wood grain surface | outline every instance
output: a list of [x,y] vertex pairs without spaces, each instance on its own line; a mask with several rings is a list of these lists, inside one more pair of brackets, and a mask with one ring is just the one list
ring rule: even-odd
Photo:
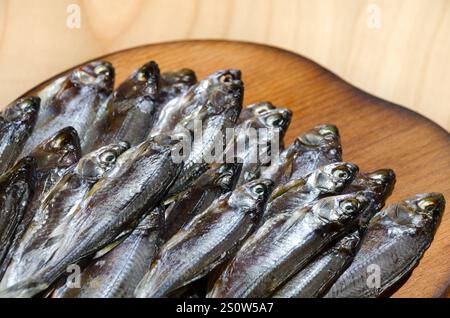
[[450,132],[450,62],[450,0],[220,0],[0,0],[0,104],[4,105],[21,93],[69,67],[100,55],[143,44],[183,39],[231,39],[263,43],[291,50],[312,59],[367,92],[410,108],[432,119]]
[[[266,100],[272,101],[275,105],[288,107],[293,110],[294,116],[285,141],[291,143],[297,135],[317,124],[324,123],[335,123],[341,132],[344,160],[357,163],[361,171],[369,171],[381,168],[393,168],[397,175],[397,184],[388,204],[414,194],[434,191],[442,193],[450,201],[450,134],[436,124],[415,113],[403,108],[369,95],[355,88],[311,61],[292,53],[267,46],[238,42],[216,41],[187,41],[145,46],[124,51],[103,57],[115,65],[118,83],[124,79],[136,68],[152,59],[158,62],[162,71],[166,71],[186,67],[194,69],[201,78],[219,69],[236,68],[242,70],[245,87],[245,104]],[[450,214],[448,207],[432,244],[410,277],[393,296],[398,297],[439,297],[448,295],[450,280]]]

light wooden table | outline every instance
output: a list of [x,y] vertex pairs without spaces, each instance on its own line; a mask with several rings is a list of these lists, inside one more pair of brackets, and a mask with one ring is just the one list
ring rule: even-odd
[[450,131],[450,1],[444,0],[360,0],[175,0],[0,0],[0,104],[4,105],[40,82],[74,65],[107,53],[142,44],[183,39],[213,38],[242,40],[269,44],[297,52],[319,63],[354,85],[372,94],[416,110]]

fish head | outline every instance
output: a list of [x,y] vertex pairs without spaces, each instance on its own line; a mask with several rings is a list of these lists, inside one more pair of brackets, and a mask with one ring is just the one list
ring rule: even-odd
[[230,197],[230,205],[237,206],[252,213],[256,211],[261,213],[273,189],[274,185],[273,181],[266,179],[258,179],[249,182],[245,184],[234,190]]
[[181,93],[184,89],[193,85],[197,82],[197,78],[195,72],[190,69],[185,68],[171,72],[166,72],[161,75],[161,79],[163,83],[167,86],[171,86],[177,88]]
[[276,107],[271,103],[267,101],[263,101],[265,102],[261,102],[253,104],[252,104],[243,109],[240,115],[238,122],[241,123],[257,116],[258,116],[262,115],[265,111],[276,109]]
[[77,132],[74,128],[69,126],[62,129],[53,136],[42,142],[34,149],[30,155],[36,159],[38,163],[38,167],[45,166],[69,167],[76,163],[81,157],[81,150],[79,137]]
[[112,98],[112,102],[117,106],[122,101],[126,101],[130,99],[138,98],[155,99],[159,91],[160,81],[160,71],[158,66],[154,61],[150,61],[139,68],[127,79],[121,83],[114,92]]
[[340,135],[338,129],[335,125],[329,124],[322,124],[314,127],[314,128],[302,135],[297,138],[300,146],[309,149],[319,149],[325,153],[331,158],[335,158],[335,161],[340,161],[342,153],[340,142]]
[[115,76],[115,72],[114,68],[112,64],[106,61],[96,61],[89,63],[82,66],[73,71],[69,79],[71,83],[75,86],[87,86],[95,88],[106,93],[110,93],[113,89]]
[[358,230],[341,239],[333,249],[339,252],[343,252],[346,253],[350,255],[354,255],[361,240],[361,236]]
[[224,189],[232,189],[236,183],[238,179],[240,172],[242,168],[242,163],[224,163],[214,170],[215,177],[213,182],[220,187]]
[[317,218],[325,223],[340,225],[344,224],[360,215],[369,205],[370,201],[365,192],[354,193],[334,196],[321,199],[312,207],[312,211]]
[[228,117],[238,117],[242,107],[244,88],[243,82],[241,80],[241,73],[237,70],[222,70],[211,75],[205,80],[208,81],[207,88],[208,100],[205,111],[210,115],[215,115],[223,113],[226,113]]
[[132,82],[134,82],[135,87],[135,91],[143,95],[148,95],[153,96],[157,94],[159,90],[160,75],[160,71],[158,65],[154,61],[150,61],[142,66],[131,76]]
[[33,126],[37,119],[40,107],[41,99],[38,97],[31,96],[22,98],[14,102],[7,107],[4,112],[4,116],[5,120],[16,123],[24,123],[22,124]]
[[280,132],[280,136],[283,136],[287,129],[291,121],[292,115],[292,111],[285,109],[275,109],[271,110],[268,110],[259,115],[255,116],[255,118],[258,123],[257,127],[263,127],[265,128],[278,130]]
[[440,193],[427,193],[425,194],[420,194],[397,203],[390,206],[386,209],[384,214],[388,216],[390,220],[396,223],[396,224],[411,228],[418,229],[429,230],[432,234],[440,220],[445,207],[445,201],[444,196]]
[[35,159],[29,156],[21,159],[12,167],[1,176],[0,177],[0,190],[3,194],[9,186],[19,186],[16,190],[18,190],[14,192],[14,195],[20,196],[23,188],[20,185],[26,184],[33,188],[36,178],[36,170],[37,164]]
[[197,78],[195,72],[190,69],[184,68],[171,72],[166,72],[161,75],[161,85],[159,97],[163,102],[167,102],[172,99],[179,97],[187,91],[191,87],[197,82]]
[[396,176],[395,172],[391,169],[381,169],[374,171],[365,175],[370,182],[371,187],[381,196],[383,201],[389,196],[390,196],[394,188],[396,180]]
[[126,142],[119,142],[104,146],[82,157],[77,165],[76,170],[79,174],[86,178],[96,180],[102,177],[105,173],[113,168],[116,164],[119,158],[125,151],[129,149],[129,144]]
[[254,116],[258,116],[270,110],[273,110],[277,108],[271,103],[266,101],[267,102],[262,102],[253,104],[248,106],[246,109],[248,111]]
[[346,162],[339,162],[335,163],[332,163],[319,168],[312,172],[307,178],[307,182],[310,186],[320,190],[321,192],[326,193],[335,193],[340,191],[348,184],[354,179],[357,174],[359,169],[355,164]]

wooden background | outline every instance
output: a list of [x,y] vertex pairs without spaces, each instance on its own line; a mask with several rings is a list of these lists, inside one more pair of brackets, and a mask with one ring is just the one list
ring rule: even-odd
[[[223,0],[6,0],[0,0],[0,104],[4,105],[40,82],[78,63],[118,50],[143,44],[182,39],[234,39],[268,44],[294,51],[319,63],[352,84],[372,94],[416,110],[450,130],[450,1],[446,0]],[[80,8],[80,28],[72,21]]]

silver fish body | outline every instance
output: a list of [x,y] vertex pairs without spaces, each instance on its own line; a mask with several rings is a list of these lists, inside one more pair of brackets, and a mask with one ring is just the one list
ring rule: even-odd
[[262,167],[261,172],[261,177],[273,180],[276,187],[287,182],[290,178],[292,174],[292,167],[293,161],[298,154],[301,148],[300,140],[296,139],[295,141],[286,148],[281,151],[279,155],[273,159],[268,167]]
[[174,235],[183,225],[189,221],[196,215],[211,205],[215,199],[233,189],[239,176],[241,165],[236,163],[226,163],[210,169],[206,172],[193,183],[189,190],[174,202],[170,204],[166,210],[166,228],[164,232],[164,236],[167,240]]
[[32,157],[27,157],[22,159],[2,176],[0,178],[0,261],[0,265],[2,264],[12,243],[18,227],[32,198],[35,184],[35,178],[36,162]]
[[372,208],[366,210],[364,214],[360,216],[360,226],[365,227],[373,216],[383,208],[386,200],[391,194],[394,188],[396,180],[396,176],[394,171],[390,169],[381,169],[368,173],[361,173],[344,189],[343,193],[352,193],[360,191],[364,191],[370,193],[372,198],[371,203],[370,202]]
[[394,285],[412,271],[430,245],[445,208],[445,200],[441,193],[429,193],[417,195],[389,206],[372,218],[362,239],[361,246],[352,263],[333,285],[325,297],[334,298],[359,297],[357,298],[379,297],[390,290]]
[[36,161],[36,176],[35,189],[25,212],[24,216],[17,229],[16,234],[7,255],[5,260],[0,268],[0,281],[10,261],[33,217],[40,204],[44,199],[47,192],[59,181],[62,176],[73,164],[77,163],[81,156],[80,142],[76,131],[72,127],[68,127],[61,130],[54,136],[38,145],[30,154]]
[[72,126],[78,133],[81,143],[84,143],[88,129],[92,126],[98,112],[100,111],[101,107],[111,93],[114,83],[114,69],[110,63],[101,61],[97,61],[89,63],[78,68],[71,72],[65,79],[53,96],[48,97],[39,114],[35,128],[32,134],[25,144],[22,155],[26,155],[40,143],[49,138],[65,127]]
[[0,134],[0,174],[2,174],[12,166],[18,158],[31,134],[35,126],[40,106],[40,99],[37,97],[26,97],[18,100],[7,106],[1,117]]
[[56,232],[63,235],[59,242],[57,250],[43,268],[30,279],[22,281],[1,292],[0,295],[23,297],[30,297],[47,288],[66,272],[67,266],[78,263],[115,241],[120,234],[130,229],[134,229],[145,212],[150,211],[160,204],[168,188],[179,173],[183,164],[173,162],[171,157],[175,142],[167,138],[152,138],[129,150],[119,158],[117,166],[104,175],[102,179],[95,184],[77,211],[64,226],[62,230]]
[[289,213],[296,210],[304,207],[310,203],[315,201],[323,197],[335,194],[340,194],[349,183],[354,179],[358,172],[358,167],[351,163],[338,162],[326,165],[319,168],[302,178],[291,181],[274,189],[271,196],[269,203],[264,213],[264,219],[267,219],[277,214]]
[[160,86],[160,71],[157,64],[152,61],[142,66],[123,82],[119,86],[113,93],[106,103],[105,110],[99,113],[88,133],[88,138],[82,143],[83,151],[90,151],[104,145],[115,142],[123,141],[127,142],[132,146],[139,144],[146,138],[154,120],[154,116],[157,110]]
[[[187,132],[193,132],[194,136],[189,152],[185,158],[182,172],[172,187],[169,192],[169,197],[183,191],[204,172],[208,169],[210,163],[221,162],[226,145],[226,129],[234,127],[242,107],[243,91],[243,84],[240,78],[240,72],[236,71],[225,71],[217,73],[221,75],[217,78],[209,76],[217,81],[211,87],[207,87],[205,93],[207,97],[203,102],[202,106],[196,111],[187,116],[179,122],[174,130],[175,134],[187,134]],[[201,136],[195,136],[198,129]],[[210,156],[213,162],[208,161]]]
[[103,256],[91,260],[87,266],[82,269],[80,280],[81,286],[76,288],[67,282],[61,287],[57,289],[52,293],[52,297],[57,298],[128,298],[133,297],[135,288],[147,271],[148,265],[154,258],[157,252],[161,242],[161,236],[164,225],[164,210],[161,208],[155,208],[150,214],[144,217],[137,227],[114,248]]
[[[144,298],[151,297],[166,297],[172,292],[207,274],[216,267],[226,260],[229,255],[235,251],[245,238],[252,232],[265,204],[271,189],[272,184],[270,180],[255,180],[238,188],[232,192],[219,197],[211,206],[196,216],[168,241],[163,246],[159,254],[153,263],[149,271],[138,286],[135,293],[136,297]],[[189,256],[184,252],[189,250]]]
[[277,298],[316,298],[322,296],[350,264],[355,254],[360,241],[360,234],[356,230],[355,232],[342,238],[338,243],[317,258],[296,274],[277,291],[272,297]]
[[[174,133],[176,129],[186,129],[193,130],[194,119],[203,120],[223,110],[223,105],[227,106],[231,103],[235,103],[236,101],[242,105],[242,95],[243,85],[240,81],[241,76],[240,71],[234,70],[222,70],[214,73],[198,82],[182,94],[170,100],[162,109],[150,132],[150,137],[161,134],[170,135]],[[240,88],[235,95],[229,93],[236,84]]]
[[299,136],[297,145],[300,146],[297,153],[292,162],[291,175],[290,173],[289,180],[297,179],[302,177],[321,166],[331,163],[342,161],[342,153],[339,133],[336,126],[329,124],[321,124],[323,125],[318,125],[309,131]]
[[31,278],[50,261],[52,255],[58,247],[60,236],[55,236],[54,231],[65,232],[64,223],[73,216],[95,183],[109,170],[114,166],[119,155],[129,148],[126,142],[103,147],[82,157],[78,163],[65,171],[62,177],[45,194],[42,200],[35,209],[33,216],[23,233],[12,256],[0,285],[1,289],[11,286],[22,280]]
[[[244,121],[235,128],[235,137],[225,151],[227,156],[229,149],[234,150],[235,147],[237,152],[232,154],[238,158],[238,162],[242,162],[243,167],[237,184],[240,185],[259,177],[263,167],[270,164],[271,156],[279,151],[283,146],[283,141],[284,135],[290,123],[292,116],[292,112],[287,109],[272,109],[257,114]],[[271,149],[274,145],[277,149]]]
[[348,194],[324,198],[309,206],[290,213],[278,214],[264,222],[244,243],[222,272],[207,297],[219,298],[268,297],[279,287],[293,275],[301,269],[328,245],[350,229],[356,218],[368,206],[368,200],[363,194]]

